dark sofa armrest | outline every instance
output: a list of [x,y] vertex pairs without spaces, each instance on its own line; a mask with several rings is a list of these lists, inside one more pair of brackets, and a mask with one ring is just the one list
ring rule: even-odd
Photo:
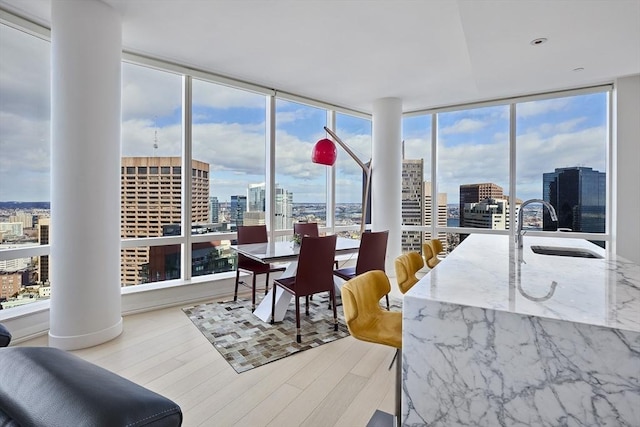
[[45,347],[11,347],[0,349],[0,410],[22,426],[85,426],[100,427],[181,426],[182,412],[178,405],[166,398],[109,371],[62,350]]
[[8,346],[10,342],[12,337],[10,333],[3,324],[0,323],[0,347],[6,347]]

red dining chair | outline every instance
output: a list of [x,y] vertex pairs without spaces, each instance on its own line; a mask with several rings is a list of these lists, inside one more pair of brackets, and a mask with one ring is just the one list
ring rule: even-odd
[[[265,296],[267,292],[269,284],[269,275],[271,272],[284,271],[285,267],[275,266],[257,261],[239,253],[238,255],[237,270],[235,284],[234,297],[234,301],[237,301],[238,286],[240,282],[240,270],[252,273],[252,311],[255,310],[256,300],[256,276],[259,274],[266,274],[265,283]],[[241,244],[264,243],[268,242],[268,238],[266,225],[256,225],[254,226],[238,226],[237,233],[237,243]]]
[[[350,267],[334,270],[333,274],[347,281],[363,273],[374,270],[378,270],[385,271],[385,264],[388,236],[388,231],[382,231],[378,232],[366,232],[361,235],[361,242],[355,267]],[[390,307],[388,293],[385,298],[388,311]]]
[[336,235],[319,237],[303,237],[301,243],[296,274],[292,277],[281,278],[274,280],[274,287],[271,316],[271,324],[274,324],[274,317],[277,287],[281,287],[285,291],[293,295],[295,300],[296,322],[296,341],[301,344],[300,311],[299,297],[306,297],[306,315],[309,316],[309,296],[323,292],[329,292],[333,310],[334,326],[334,331],[338,330],[337,312],[335,298],[335,288],[333,280],[332,268],[334,260],[337,237]]
[[[319,231],[317,223],[311,223],[297,222],[293,224],[294,235],[295,234],[302,236],[319,237]],[[338,268],[339,265],[337,260],[334,260],[335,268]]]

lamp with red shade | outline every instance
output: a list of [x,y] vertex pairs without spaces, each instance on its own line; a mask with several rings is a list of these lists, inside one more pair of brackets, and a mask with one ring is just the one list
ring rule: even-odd
[[[366,225],[366,214],[370,188],[371,174],[371,167],[362,162],[348,146],[332,131],[325,126],[324,129],[354,160],[362,168],[366,181],[362,201],[362,212],[360,233],[364,233]],[[329,166],[333,166],[337,158],[337,150],[335,144],[329,139],[325,138],[318,141],[315,145],[312,152],[312,162]]]

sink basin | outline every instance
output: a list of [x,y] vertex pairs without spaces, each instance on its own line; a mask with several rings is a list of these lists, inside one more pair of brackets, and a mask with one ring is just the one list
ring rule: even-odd
[[584,248],[557,247],[553,246],[536,246],[531,246],[532,251],[537,254],[548,255],[571,257],[590,258],[602,259],[603,256]]

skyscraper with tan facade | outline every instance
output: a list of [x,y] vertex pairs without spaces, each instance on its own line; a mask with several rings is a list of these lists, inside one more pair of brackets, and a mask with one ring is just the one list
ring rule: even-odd
[[[121,165],[121,237],[125,239],[132,238],[158,237],[163,235],[163,226],[181,224],[181,201],[182,195],[181,178],[182,172],[181,167],[182,159],[178,157],[123,157]],[[192,224],[205,224],[210,222],[209,213],[209,164],[192,159],[191,181],[192,201]],[[134,285],[142,283],[145,279],[145,267],[149,261],[149,247],[140,247],[136,248],[123,249],[121,253],[121,285]]]

